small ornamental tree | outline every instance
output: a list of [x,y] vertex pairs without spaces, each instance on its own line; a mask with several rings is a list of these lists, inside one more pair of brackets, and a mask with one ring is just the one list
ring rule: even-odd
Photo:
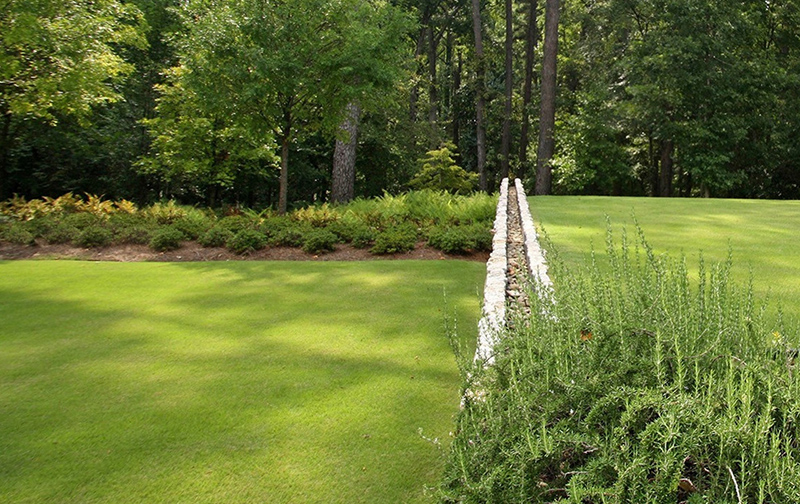
[[454,162],[453,155],[456,147],[451,143],[446,142],[437,150],[427,151],[425,158],[421,159],[422,168],[408,184],[414,189],[431,189],[463,194],[471,192],[477,183],[477,174],[468,173]]

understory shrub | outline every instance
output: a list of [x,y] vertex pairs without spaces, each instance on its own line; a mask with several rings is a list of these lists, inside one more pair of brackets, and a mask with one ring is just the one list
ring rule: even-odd
[[145,210],[146,215],[160,225],[168,225],[173,224],[187,216],[187,209],[179,205],[174,200],[170,200],[166,202],[157,202]]
[[120,212],[109,217],[108,224],[114,236],[114,242],[125,244],[140,244],[144,245],[150,242],[153,233],[157,226],[140,213],[134,213]]
[[333,223],[337,222],[340,218],[339,212],[334,208],[325,203],[321,205],[313,205],[293,211],[291,215],[292,219],[297,221],[306,223],[314,227],[326,227]]
[[[72,213],[64,216],[61,221],[64,224],[76,228],[81,231],[91,227],[97,227],[105,222],[103,218],[93,214],[84,212]],[[33,221],[39,220],[37,218]]]
[[110,230],[95,224],[94,226],[87,227],[79,231],[73,243],[78,247],[91,248],[109,246],[113,241],[113,235]]
[[188,208],[184,216],[174,222],[173,226],[184,234],[185,238],[189,240],[196,240],[204,233],[215,224],[208,215],[201,210],[194,208]]
[[149,242],[149,247],[154,250],[160,252],[175,250],[180,248],[181,244],[186,238],[183,232],[175,226],[165,226],[154,231]]
[[450,142],[446,142],[437,150],[428,151],[425,158],[420,160],[421,168],[408,184],[412,187],[418,189],[432,189],[464,194],[469,193],[478,183],[478,174],[468,172],[456,164],[453,158],[456,146]]
[[340,209],[343,219],[353,218],[368,226],[383,230],[404,223],[411,223],[419,227],[426,227],[442,225],[475,224],[480,223],[490,229],[494,220],[497,201],[497,196],[480,193],[467,196],[451,194],[443,191],[436,191],[427,189],[395,195],[385,194],[381,198],[365,199],[356,199]]
[[335,234],[337,236],[339,243],[348,243],[352,242],[357,233],[368,226],[355,219],[349,218],[351,219],[340,219],[326,225],[324,229]]
[[376,236],[376,232],[372,227],[364,226],[354,230],[354,231],[351,243],[355,248],[363,249],[371,247],[374,242]]
[[16,244],[32,246],[36,245],[36,238],[34,234],[27,230],[23,223],[17,222],[13,222],[4,229],[0,235],[0,238],[11,243]]
[[43,234],[43,238],[50,244],[60,244],[71,243],[75,241],[80,233],[79,229],[64,222],[58,222]]
[[417,241],[417,229],[413,226],[409,224],[405,224],[390,228],[377,234],[375,238],[374,244],[370,251],[372,254],[386,254],[406,252],[414,249]]
[[307,253],[318,253],[335,250],[335,245],[338,241],[338,237],[333,233],[326,230],[318,229],[309,232],[305,234],[302,249]]
[[428,243],[430,246],[447,253],[456,254],[478,251],[490,251],[492,247],[492,232],[484,226],[473,224],[469,225],[446,227],[437,227],[431,230],[429,234]]
[[293,221],[285,217],[273,217],[264,221],[260,227],[268,237],[268,243],[273,246],[297,247],[301,247],[305,240],[305,235],[314,229],[310,224],[297,221]]
[[[19,197],[0,203],[0,217],[4,222],[0,235],[0,239],[17,243],[34,243],[38,239],[51,243],[91,243],[96,236],[102,244],[150,244],[159,228],[169,227],[179,230],[185,240],[196,240],[203,246],[223,246],[241,231],[250,230],[262,232],[272,246],[303,247],[309,242],[319,241],[324,236],[324,250],[329,248],[330,236],[318,234],[312,239],[307,236],[316,230],[324,230],[336,236],[336,243],[349,243],[358,248],[370,248],[373,253],[385,254],[412,250],[418,238],[430,234],[441,249],[455,252],[481,249],[492,225],[497,196],[482,194],[465,196],[427,189],[369,199],[359,199],[345,205],[316,205],[296,210],[288,215],[278,215],[270,209],[260,211],[238,208],[230,208],[215,215],[209,210],[180,205],[172,199],[140,209],[130,201],[106,201],[94,195],[77,196],[70,193],[58,198],[44,198],[29,201]],[[450,235],[441,231],[452,226],[460,227],[474,225],[474,229],[465,227]],[[90,231],[83,237],[79,236],[88,228],[100,228],[111,232],[111,240],[107,241],[106,231]]]
[[201,235],[198,239],[199,244],[204,247],[224,247],[229,240],[234,236],[234,233],[228,229],[220,227],[213,227]]
[[224,217],[217,222],[215,226],[217,228],[229,231],[234,234],[235,234],[246,229],[254,229],[254,221],[242,215],[233,215]]
[[244,254],[263,249],[267,244],[267,238],[265,234],[259,231],[251,229],[246,229],[236,233],[236,234],[229,239],[226,245],[232,251],[238,254]]
[[487,368],[465,356],[459,359],[467,390],[446,473],[438,493],[441,502],[450,503],[717,503],[800,503],[800,377],[797,330],[753,297],[752,287],[735,284],[730,278],[731,260],[706,268],[701,256],[698,275],[689,275],[685,261],[655,255],[642,237],[631,252],[624,236],[620,246],[610,240],[606,257],[593,256],[592,264],[578,271],[568,271],[550,245],[549,259],[555,288],[533,285],[529,294],[531,315],[517,314],[512,330],[500,337],[493,366]]

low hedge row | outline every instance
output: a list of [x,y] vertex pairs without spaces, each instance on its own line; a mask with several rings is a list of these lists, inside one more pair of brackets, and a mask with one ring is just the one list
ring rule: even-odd
[[289,215],[280,216],[268,211],[259,213],[247,210],[231,215],[217,215],[213,211],[177,205],[173,202],[161,203],[142,209],[126,204],[112,203],[92,206],[104,211],[89,211],[87,206],[58,204],[60,199],[48,200],[50,206],[32,201],[0,204],[4,214],[0,216],[0,240],[32,246],[42,242],[50,244],[70,244],[85,248],[102,247],[114,244],[145,244],[157,252],[178,249],[183,241],[196,241],[204,247],[225,247],[238,254],[246,254],[268,247],[280,246],[302,248],[305,252],[317,254],[335,250],[336,244],[349,244],[358,248],[367,248],[375,255],[412,251],[420,241],[427,241],[430,246],[447,253],[456,254],[491,250],[491,222],[488,218],[481,221],[470,219],[419,219],[406,212],[406,220],[377,220],[372,214],[355,211],[347,211],[325,205],[298,210]]

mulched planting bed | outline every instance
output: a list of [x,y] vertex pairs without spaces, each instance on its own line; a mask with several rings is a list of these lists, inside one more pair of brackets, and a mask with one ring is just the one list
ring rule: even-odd
[[0,242],[0,260],[29,259],[67,259],[128,262],[155,261],[177,262],[200,261],[267,260],[318,261],[408,260],[435,260],[456,259],[483,262],[488,260],[489,252],[477,252],[466,254],[447,254],[428,246],[423,242],[418,243],[414,250],[403,253],[380,255],[371,254],[368,249],[359,249],[349,245],[337,245],[336,250],[321,254],[309,254],[298,248],[286,247],[271,247],[243,255],[236,254],[222,247],[203,247],[195,242],[185,242],[181,248],[166,252],[156,252],[145,245],[116,245],[99,248],[82,248],[63,244],[55,245],[42,243],[35,246],[20,245]]

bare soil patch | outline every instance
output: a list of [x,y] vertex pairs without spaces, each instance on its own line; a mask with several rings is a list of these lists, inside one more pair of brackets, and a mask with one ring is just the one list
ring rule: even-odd
[[186,242],[177,250],[165,252],[156,252],[145,245],[116,245],[99,248],[82,248],[69,245],[56,245],[40,243],[35,246],[19,245],[0,242],[0,260],[31,259],[68,259],[98,261],[139,262],[143,261],[174,262],[228,261],[237,260],[264,261],[271,260],[306,261],[338,261],[391,260],[440,260],[455,259],[487,262],[489,254],[485,252],[458,255],[447,254],[427,246],[424,242],[418,243],[416,248],[410,252],[384,255],[374,255],[369,253],[368,249],[358,249],[348,245],[337,245],[336,251],[319,254],[308,254],[297,248],[283,247],[271,247],[245,255],[237,255],[224,248],[211,247],[206,249],[195,242]]

